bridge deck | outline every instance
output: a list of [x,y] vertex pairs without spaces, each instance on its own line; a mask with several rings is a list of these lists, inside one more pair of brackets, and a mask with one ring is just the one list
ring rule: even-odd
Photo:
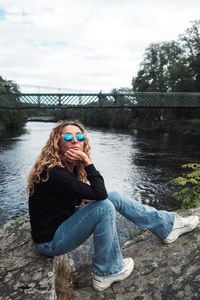
[[151,108],[160,107],[184,107],[195,108],[200,107],[200,93],[148,93],[137,92],[133,93],[91,93],[86,94],[82,93],[54,94],[31,93],[27,94],[22,93],[18,94],[0,94],[0,108],[20,109],[37,108],[72,108],[76,107],[85,108],[119,108],[117,107],[126,108],[138,108],[147,107]]

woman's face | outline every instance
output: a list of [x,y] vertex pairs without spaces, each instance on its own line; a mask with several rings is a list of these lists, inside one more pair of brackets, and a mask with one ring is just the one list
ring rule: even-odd
[[[74,125],[67,125],[62,129],[61,134],[61,136],[59,141],[59,145],[60,149],[63,154],[67,152],[67,150],[72,149],[76,150],[83,151],[84,145],[84,141],[80,142],[76,139],[76,135],[82,133],[82,132],[79,127],[78,127]],[[63,137],[64,134],[70,134],[74,137],[73,138],[70,142],[66,142]]]

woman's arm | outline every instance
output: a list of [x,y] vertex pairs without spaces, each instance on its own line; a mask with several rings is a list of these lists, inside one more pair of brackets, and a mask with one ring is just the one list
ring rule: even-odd
[[96,169],[93,164],[88,164],[85,168],[87,175],[88,180],[90,183],[90,185],[78,180],[74,175],[64,168],[56,167],[50,170],[50,179],[49,177],[51,187],[56,193],[68,196],[74,197],[78,197],[79,199],[98,200],[103,200],[107,198],[107,192],[104,184],[104,180],[100,173]]

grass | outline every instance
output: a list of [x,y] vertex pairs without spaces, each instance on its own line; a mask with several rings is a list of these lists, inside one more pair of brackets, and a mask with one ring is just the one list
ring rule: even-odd
[[73,289],[72,282],[71,278],[70,273],[66,268],[66,267],[62,261],[58,261],[56,268],[55,288],[58,300],[70,300],[75,294],[74,290]]

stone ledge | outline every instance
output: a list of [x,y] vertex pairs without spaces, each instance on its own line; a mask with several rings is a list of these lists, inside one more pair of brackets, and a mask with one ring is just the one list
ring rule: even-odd
[[[171,244],[164,244],[155,236],[147,230],[143,230],[140,235],[136,235],[132,240],[126,243],[122,249],[124,257],[132,257],[135,263],[134,272],[125,280],[114,284],[109,288],[102,292],[97,292],[92,289],[91,266],[86,265],[76,270],[72,276],[76,295],[72,300],[98,300],[102,299],[109,300],[176,300],[200,300],[200,223],[194,231],[181,236],[178,240]],[[200,216],[200,207],[184,211],[183,215],[189,215],[194,214]]]
[[47,257],[40,254],[35,248],[32,241],[30,233],[30,223],[28,214],[23,216],[9,222],[0,229],[0,241],[1,245],[0,254],[0,300],[28,300],[32,299],[43,300],[51,300],[58,299],[55,290],[55,282],[58,269],[61,265],[64,271],[69,273],[74,268],[72,260],[68,254],[53,258]]

